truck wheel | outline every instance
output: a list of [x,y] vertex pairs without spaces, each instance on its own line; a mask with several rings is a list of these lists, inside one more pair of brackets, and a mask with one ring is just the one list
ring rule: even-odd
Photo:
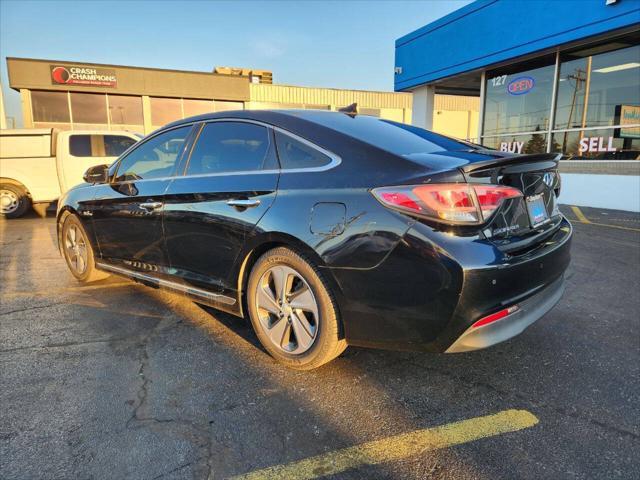
[[25,190],[20,186],[12,184],[0,184],[0,216],[8,218],[17,218],[23,215],[29,208],[31,204],[31,201]]

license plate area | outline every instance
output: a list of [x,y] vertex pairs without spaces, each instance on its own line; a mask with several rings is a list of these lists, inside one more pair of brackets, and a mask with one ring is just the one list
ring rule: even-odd
[[526,198],[526,203],[530,221],[532,227],[534,228],[549,221],[549,217],[545,206],[544,199],[542,195],[534,195]]

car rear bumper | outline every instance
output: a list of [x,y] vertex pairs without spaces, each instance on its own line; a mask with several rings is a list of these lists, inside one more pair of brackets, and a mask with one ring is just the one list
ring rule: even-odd
[[507,316],[491,323],[480,326],[470,326],[444,353],[457,353],[481,349],[500,343],[522,333],[525,329],[543,316],[555,306],[562,296],[565,287],[564,274],[554,282],[529,298],[518,304],[518,309]]
[[[564,273],[570,263],[571,225],[563,217],[555,232],[529,252],[515,256],[505,254],[490,242],[473,237],[458,237],[435,231],[426,225],[415,224],[398,245],[378,267],[364,270],[331,269],[340,290],[340,302],[346,341],[352,345],[399,350],[450,352],[483,348],[515,336],[551,309],[562,295]],[[478,320],[514,305],[521,307],[521,314],[507,317],[491,328],[482,328],[484,335],[467,333]]]

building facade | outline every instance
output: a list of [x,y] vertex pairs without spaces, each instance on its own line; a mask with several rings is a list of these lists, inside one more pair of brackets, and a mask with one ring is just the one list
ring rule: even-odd
[[[523,2],[507,0],[479,0],[397,40],[395,60],[395,91],[413,92],[413,124],[431,128],[436,97],[439,93],[474,95],[478,97],[479,119],[475,141],[491,148],[518,153],[558,152],[564,154],[561,170],[577,176],[567,178],[568,191],[597,179],[580,177],[588,174],[618,177],[599,179],[609,185],[612,191],[621,189],[632,192],[631,202],[634,210],[640,210],[640,60],[640,0],[582,0],[578,2],[566,0]],[[589,195],[579,195],[583,205],[619,207],[624,203],[599,202]],[[570,191],[565,200],[573,198]]]
[[271,72],[227,67],[216,67],[213,72],[194,72],[72,62],[15,58],[7,58],[10,87],[20,92],[24,128],[93,129],[124,129],[146,134],[172,121],[203,113],[254,108],[309,108],[334,110],[357,101],[360,112],[407,123],[411,121],[411,94],[403,93],[345,90],[273,85]]
[[[213,72],[193,72],[37,59],[7,58],[10,88],[20,92],[24,128],[99,129],[109,130],[124,129],[146,134],[171,121],[203,113],[241,109],[298,108],[336,110],[356,102],[360,113],[406,123],[412,122],[412,101],[410,93],[402,93],[306,87],[272,84],[272,73],[268,71],[228,67],[216,67]],[[474,97],[439,95],[435,98],[434,123],[436,131],[460,138],[473,137],[478,121],[478,100]]]

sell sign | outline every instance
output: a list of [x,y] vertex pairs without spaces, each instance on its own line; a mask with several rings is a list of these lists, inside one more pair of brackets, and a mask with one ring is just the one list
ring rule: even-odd
[[611,152],[616,152],[617,148],[613,146],[613,137],[610,136],[606,141],[604,137],[585,137],[579,140],[579,153]]
[[50,65],[51,76],[52,84],[57,85],[75,85],[88,86],[113,87],[117,87],[117,79],[115,70],[111,69],[66,65]]

